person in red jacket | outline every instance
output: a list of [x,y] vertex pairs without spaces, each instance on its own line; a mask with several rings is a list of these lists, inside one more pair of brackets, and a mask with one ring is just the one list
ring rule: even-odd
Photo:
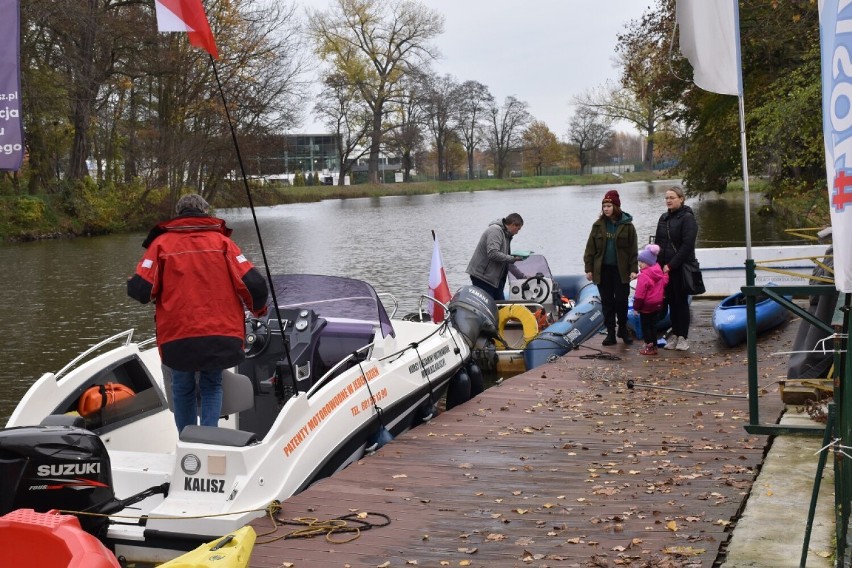
[[231,231],[221,219],[208,215],[209,205],[200,195],[190,194],[180,198],[176,205],[177,216],[154,227],[142,244],[146,251],[127,283],[128,295],[144,304],[154,301],[157,342],[162,362],[172,370],[172,390],[175,419],[179,433],[185,426],[198,423],[198,415],[195,374],[199,372],[201,426],[217,426],[222,403],[222,370],[239,364],[244,358],[245,308],[259,316],[265,314],[268,288],[265,280],[230,238]]

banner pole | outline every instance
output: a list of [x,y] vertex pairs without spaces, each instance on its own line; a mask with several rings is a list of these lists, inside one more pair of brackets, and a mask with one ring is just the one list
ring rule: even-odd
[[746,286],[753,286],[755,281],[754,264],[752,259],[751,242],[750,213],[750,195],[746,140],[743,94],[738,95],[741,143],[744,201],[745,231],[746,253]]
[[739,12],[739,0],[731,0],[733,9],[733,16],[734,22],[733,29],[735,37],[735,53],[738,89],[738,104],[741,146],[744,201],[746,256],[745,266],[746,272],[746,286],[753,286],[755,281],[755,267],[752,259],[750,217],[750,194],[745,123],[744,94],[742,71],[742,63]]

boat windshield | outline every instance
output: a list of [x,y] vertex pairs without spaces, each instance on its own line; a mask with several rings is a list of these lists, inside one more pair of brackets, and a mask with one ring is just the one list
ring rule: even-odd
[[390,318],[372,286],[364,281],[344,277],[302,274],[272,275],[272,280],[280,308],[304,308],[314,310],[320,317],[331,318],[343,318],[364,321],[380,326],[384,337],[395,335]]
[[[527,258],[516,262],[515,265],[522,273],[528,277],[534,276],[540,272],[546,278],[552,278],[552,274],[546,259],[544,255],[534,254]],[[508,280],[511,283],[526,280],[526,278],[521,279],[516,277],[509,271]]]

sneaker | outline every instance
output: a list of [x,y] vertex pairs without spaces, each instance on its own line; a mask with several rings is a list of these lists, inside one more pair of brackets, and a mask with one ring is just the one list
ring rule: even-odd
[[668,338],[667,339],[666,346],[665,344],[664,349],[669,350],[673,350],[677,348],[679,338],[680,337],[673,335]]
[[689,345],[688,340],[686,337],[678,337],[677,340],[677,344],[676,349],[680,351],[686,351],[689,349]]
[[658,355],[657,346],[653,343],[648,343],[638,352],[642,355],[649,356],[654,356]]
[[608,332],[605,338],[602,342],[602,345],[605,346],[615,345],[617,342],[616,337],[614,331],[609,331],[611,332]]

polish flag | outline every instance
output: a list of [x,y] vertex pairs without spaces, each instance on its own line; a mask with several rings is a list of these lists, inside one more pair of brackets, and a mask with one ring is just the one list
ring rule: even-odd
[[158,27],[159,32],[187,32],[190,43],[195,46],[205,50],[216,59],[219,59],[217,47],[204,10],[200,0],[155,0],[155,4]]
[[[433,230],[434,243],[429,278],[429,295],[434,298],[445,304],[449,303],[451,296],[446,276],[443,265],[443,262],[437,238]],[[432,317],[432,321],[436,323],[442,322],[444,318],[444,308],[440,304],[430,301],[428,305],[427,310]]]

